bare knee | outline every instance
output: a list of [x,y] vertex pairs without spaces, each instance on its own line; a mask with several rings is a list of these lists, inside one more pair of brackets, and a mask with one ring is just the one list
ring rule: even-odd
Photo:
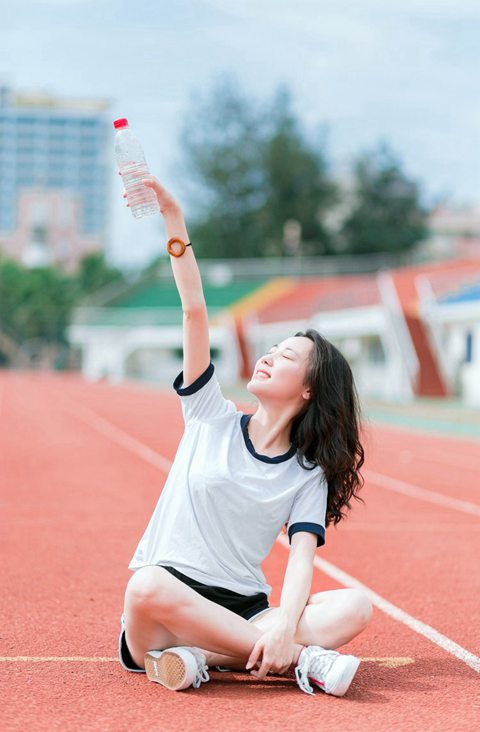
[[153,607],[167,610],[176,604],[175,594],[169,586],[169,576],[166,570],[157,566],[147,566],[136,571],[134,575],[129,580],[125,594],[126,604],[133,606],[137,609],[147,611]]
[[356,589],[349,589],[347,599],[351,615],[361,628],[365,628],[371,620],[373,613],[373,607],[371,601],[368,596],[364,591]]

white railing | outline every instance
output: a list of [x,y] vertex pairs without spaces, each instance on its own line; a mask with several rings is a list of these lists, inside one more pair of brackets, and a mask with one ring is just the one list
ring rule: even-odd
[[[294,277],[329,276],[345,274],[372,273],[387,269],[414,264],[420,258],[415,252],[399,254],[386,253],[359,255],[291,256],[281,257],[227,259],[210,259],[196,258],[204,284],[212,286],[224,286],[241,279],[255,281],[276,277]],[[101,307],[139,286],[145,283],[164,282],[174,282],[171,265],[168,255],[158,261],[154,269],[148,272],[140,271],[132,271],[126,274],[127,282],[112,282],[88,297],[89,306]]]
[[435,310],[436,302],[436,296],[430,280],[426,274],[416,275],[415,281],[415,285],[419,298],[419,303],[420,313],[425,324],[426,333],[441,376],[453,393],[455,391],[454,376],[454,371],[452,365],[446,357],[445,350],[442,346],[441,338],[442,326],[438,323],[431,316]]
[[387,272],[380,272],[377,277],[378,288],[391,325],[391,331],[398,355],[406,368],[412,390],[417,381],[420,367],[418,358],[404,315],[392,275]]
[[[161,306],[148,308],[106,307],[78,307],[74,312],[71,324],[76,325],[109,326],[121,327],[148,326],[182,325],[183,313],[181,306]],[[210,320],[225,309],[220,307],[208,307]]]
[[[340,274],[347,274],[376,272],[382,269],[393,268],[413,263],[416,256],[412,253],[404,254],[380,253],[376,254],[358,256],[348,255],[296,256],[235,259],[197,259],[198,264],[201,274],[215,283],[215,280],[229,277],[231,279],[290,276],[295,277],[318,276],[330,276]],[[159,277],[172,277],[170,261],[159,263],[156,273]]]

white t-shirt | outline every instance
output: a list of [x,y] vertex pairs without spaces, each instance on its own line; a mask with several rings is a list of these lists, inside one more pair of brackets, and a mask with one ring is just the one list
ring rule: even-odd
[[283,455],[272,457],[257,454],[248,436],[247,426],[250,416],[237,410],[233,402],[224,398],[212,362],[205,372],[186,388],[182,388],[183,371],[176,378],[172,386],[180,397],[185,424],[185,430],[161,495],[129,566],[134,571],[146,565],[169,565],[201,583],[223,587],[244,595],[253,595],[260,592],[270,595],[271,590],[260,567],[286,521],[290,541],[294,532],[307,531],[317,535],[317,546],[324,545],[327,486],[322,469],[310,463],[312,470],[304,469],[298,464],[294,445]]

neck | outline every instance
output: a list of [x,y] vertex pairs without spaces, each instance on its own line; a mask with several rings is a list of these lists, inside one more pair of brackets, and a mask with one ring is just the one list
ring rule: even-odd
[[248,425],[249,436],[256,450],[260,454],[268,454],[269,451],[275,455],[287,452],[291,446],[290,437],[291,422],[296,413],[292,411],[286,410],[284,404],[281,408],[270,407],[266,408],[264,405],[260,404],[256,412],[252,415]]

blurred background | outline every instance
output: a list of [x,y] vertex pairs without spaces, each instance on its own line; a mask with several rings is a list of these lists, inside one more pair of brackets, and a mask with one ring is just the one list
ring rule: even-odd
[[2,7],[0,29],[0,368],[78,373],[93,382],[105,379],[116,385],[128,378],[168,387],[182,366],[182,311],[173,279],[161,215],[135,220],[125,206],[113,154],[113,120],[124,115],[143,146],[151,170],[182,204],[202,275],[211,324],[212,356],[224,386],[234,394],[241,389],[263,349],[298,330],[313,326],[340,348],[351,364],[360,394],[373,410],[431,404],[478,410],[480,406],[480,150],[480,5],[470,0],[451,3],[427,0],[345,2],[341,0],[249,0],[233,5],[214,0],[139,1],[121,4],[108,0],[20,0]]

